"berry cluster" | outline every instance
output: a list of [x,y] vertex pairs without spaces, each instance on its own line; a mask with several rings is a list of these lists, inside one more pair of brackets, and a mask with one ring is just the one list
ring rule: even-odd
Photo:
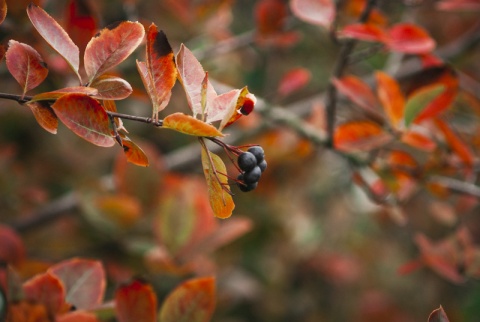
[[247,152],[244,152],[239,155],[237,160],[238,166],[242,172],[240,174],[237,178],[237,184],[241,191],[246,192],[253,190],[257,187],[260,178],[262,173],[267,168],[267,163],[264,157],[264,150],[259,146],[255,146],[248,149]]

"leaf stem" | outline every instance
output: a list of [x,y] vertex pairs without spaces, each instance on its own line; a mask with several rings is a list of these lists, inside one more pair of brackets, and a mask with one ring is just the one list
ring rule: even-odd
[[[350,39],[345,41],[341,47],[339,55],[332,72],[332,76],[326,92],[326,98],[325,109],[327,124],[327,135],[326,146],[333,149],[333,135],[335,127],[336,110],[337,102],[337,91],[331,79],[341,77],[349,62],[350,56],[358,42],[354,39]],[[368,0],[368,1],[359,19],[360,24],[366,22],[371,12],[376,5],[377,0]]]

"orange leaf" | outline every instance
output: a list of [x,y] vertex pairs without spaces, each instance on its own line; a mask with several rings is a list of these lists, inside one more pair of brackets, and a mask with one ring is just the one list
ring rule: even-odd
[[219,136],[221,137],[225,136],[221,132],[211,125],[206,123],[191,116],[178,112],[167,116],[163,119],[163,127],[171,129],[185,134],[202,137],[215,137]]
[[149,164],[148,158],[143,150],[136,144],[127,137],[122,137],[122,143],[124,152],[128,162],[140,166],[147,167]]
[[343,37],[347,37],[365,41],[381,42],[385,41],[386,37],[385,31],[376,25],[369,23],[356,23],[345,26],[340,32],[339,35]]
[[73,93],[82,94],[86,95],[91,96],[98,94],[98,90],[94,88],[90,87],[80,86],[74,87],[68,87],[53,91],[49,92],[41,93],[33,96],[29,102],[48,101],[52,101],[56,100],[62,96],[69,93]]
[[405,101],[405,97],[401,91],[400,86],[397,81],[384,72],[378,71],[375,74],[377,82],[377,92],[379,99],[392,126],[397,130],[400,126],[400,122],[404,115]]
[[55,322],[100,322],[100,321],[96,316],[95,314],[90,312],[79,310],[77,311],[67,313],[69,314],[64,314],[56,317]]
[[30,90],[40,85],[47,76],[48,72],[46,65],[37,51],[28,45],[13,40],[9,40],[9,47],[6,53],[6,62],[8,70],[21,86],[24,94]]
[[102,30],[90,40],[85,50],[84,61],[85,69],[90,83],[100,75],[124,61],[138,46],[144,38],[145,31],[143,25],[138,22],[123,21],[108,26]]
[[435,150],[437,145],[432,139],[420,133],[410,131],[403,133],[401,139],[402,142],[418,149],[419,149],[423,150],[427,152],[431,152]]
[[279,83],[277,91],[279,95],[284,97],[289,95],[297,91],[306,86],[309,82],[311,78],[311,73],[308,69],[302,68],[293,68],[286,73],[282,78]]
[[65,301],[65,288],[60,279],[53,275],[47,272],[36,276],[24,283],[23,288],[27,300],[44,305],[49,313],[53,315],[64,312],[69,309],[69,305]]
[[157,321],[156,315],[157,298],[151,286],[139,280],[135,280],[130,283],[122,286],[117,289],[115,293],[115,298],[116,316],[119,322],[153,322]]
[[175,58],[172,49],[164,32],[162,31],[159,32],[157,26],[152,23],[149,28],[147,34],[147,46],[146,50],[147,60],[146,66],[148,71],[148,76],[150,79],[145,86],[152,101],[153,105],[153,116],[158,118],[157,114],[166,107],[170,99],[172,89],[176,81],[177,73],[175,62]]
[[411,54],[424,54],[429,53],[435,49],[436,43],[424,29],[416,25],[408,23],[399,23],[390,28],[386,42],[390,50]]
[[78,309],[91,309],[102,303],[106,286],[105,273],[102,264],[98,261],[75,258],[61,262],[49,268],[47,272],[55,276],[60,279],[65,287],[66,293],[66,302],[73,305]]
[[405,170],[414,171],[417,169],[418,165],[417,161],[408,153],[403,151],[397,150],[392,150],[389,154],[387,159],[388,165],[396,170]]
[[447,123],[439,119],[435,119],[435,124],[440,130],[443,134],[446,141],[449,146],[466,165],[471,167],[474,163],[474,156],[471,150],[458,136],[448,125]]
[[[367,0],[348,0],[346,6],[346,13],[347,13],[358,19],[364,10],[367,3]],[[385,26],[387,23],[387,19],[384,14],[374,7],[370,14],[368,19],[368,23],[373,24],[380,26]]]
[[430,315],[428,319],[428,322],[449,322],[449,320],[442,306],[439,307],[439,308],[433,311]]
[[107,195],[101,195],[95,198],[95,206],[102,217],[115,224],[116,227],[125,228],[132,227],[141,216],[142,212],[142,208],[140,203],[137,198],[124,194],[109,194]]
[[73,93],[71,94],[66,94],[59,98],[52,106],[59,119],[71,130],[76,134],[86,140],[96,145],[104,147],[114,146],[115,142],[111,134],[110,127],[110,121],[106,112],[99,102],[94,99],[82,94]]
[[369,86],[359,78],[350,74],[339,79],[335,78],[332,81],[337,90],[341,93],[347,97],[353,102],[367,111],[377,116],[379,115],[379,111],[377,110],[378,102],[373,92]]
[[79,49],[73,42],[69,36],[59,24],[41,8],[31,2],[27,9],[27,13],[31,22],[42,37],[46,40],[48,44],[66,60],[68,64],[76,74],[81,82],[81,78],[78,72],[80,59],[79,56]]
[[308,23],[321,26],[329,29],[331,25],[334,20],[336,12],[335,3],[331,0],[291,0],[290,5],[292,13],[298,18]]
[[171,292],[164,302],[159,313],[159,320],[163,322],[209,322],[214,312],[216,299],[215,298],[215,281],[213,277],[206,277],[202,278],[192,279],[181,284]]
[[108,75],[101,75],[94,80],[90,85],[93,88],[97,89],[98,93],[93,95],[93,97],[103,100],[121,100],[127,98],[133,91],[131,85],[125,80],[119,77]]
[[37,102],[33,103],[27,103],[27,105],[31,110],[38,124],[47,131],[53,134],[57,134],[58,123],[58,119],[55,113],[48,103]]
[[230,217],[235,207],[232,197],[230,193],[230,188],[228,184],[227,171],[224,163],[221,158],[207,150],[205,146],[202,146],[202,154],[201,154],[204,173],[207,183],[210,204],[215,216],[222,219]]
[[335,130],[334,137],[334,142],[335,148],[344,151],[368,151],[382,146],[389,142],[392,138],[391,135],[384,131],[378,124],[368,121],[353,121],[339,125]]
[[7,7],[6,0],[0,0],[0,25],[4,21],[7,14]]
[[34,303],[29,303],[26,301],[19,302],[8,304],[8,311],[7,322],[50,322],[51,320],[46,309],[43,305]]

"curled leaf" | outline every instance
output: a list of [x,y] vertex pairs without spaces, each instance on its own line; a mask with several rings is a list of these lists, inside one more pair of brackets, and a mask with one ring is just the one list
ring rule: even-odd
[[230,217],[235,206],[233,199],[230,193],[230,188],[228,184],[228,177],[226,176],[227,170],[221,158],[207,150],[205,146],[202,146],[202,154],[201,154],[204,173],[208,187],[209,201],[215,216],[222,219]]
[[163,119],[163,127],[171,129],[185,134],[202,137],[223,137],[224,135],[218,130],[213,126],[195,118],[191,116],[178,112],[167,116]]
[[62,27],[50,16],[41,8],[31,2],[27,9],[28,16],[34,27],[53,49],[57,52],[64,58],[80,80],[81,79],[78,72],[79,68],[79,48],[74,43]]
[[41,84],[48,74],[48,70],[43,60],[40,55],[35,49],[28,45],[13,40],[9,40],[9,47],[6,53],[6,63],[9,71],[20,85],[23,91],[23,94],[36,87]]
[[119,23],[108,26],[102,30],[90,40],[85,50],[84,59],[85,69],[90,83],[100,75],[119,64],[123,61],[136,49],[143,39],[145,32],[143,25],[138,22],[123,21]]
[[48,103],[42,102],[30,102],[26,104],[31,110],[38,124],[47,131],[53,134],[57,134],[58,123],[58,119],[55,113]]
[[66,94],[59,98],[52,106],[59,119],[71,130],[76,134],[86,140],[96,145],[104,147],[114,146],[115,142],[110,130],[110,120],[105,110],[98,101],[84,94],[70,93],[72,94]]
[[121,100],[127,98],[131,94],[133,90],[130,84],[125,80],[119,77],[108,75],[101,75],[94,80],[90,85],[90,87],[97,89],[97,93],[93,95],[96,99],[111,100]]
[[123,135],[122,139],[122,143],[124,152],[128,162],[140,166],[147,167],[149,164],[148,158],[143,150],[136,144],[127,137]]

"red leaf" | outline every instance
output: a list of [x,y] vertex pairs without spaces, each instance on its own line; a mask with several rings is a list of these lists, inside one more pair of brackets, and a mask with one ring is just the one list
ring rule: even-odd
[[469,12],[471,12],[471,10],[480,10],[480,0],[444,0],[436,3],[436,8],[439,10],[451,11],[452,10],[463,10]]
[[36,276],[24,283],[23,288],[27,300],[44,305],[49,313],[52,315],[65,312],[69,307],[65,300],[65,288],[60,279],[53,275],[47,272]]
[[6,0],[0,0],[0,25],[4,21],[7,14],[7,7]]
[[123,149],[128,162],[140,166],[147,167],[149,164],[148,158],[143,150],[137,145],[127,137],[122,137],[122,139]]
[[439,119],[435,119],[435,124],[440,130],[442,132],[447,143],[450,147],[465,164],[470,167],[474,165],[474,156],[471,150],[458,136],[448,125],[447,123]]
[[342,77],[341,79],[334,78],[332,81],[337,90],[341,93],[347,97],[353,102],[368,112],[378,116],[380,112],[377,110],[378,102],[373,92],[369,86],[359,78],[352,75]]
[[90,40],[85,50],[84,61],[85,69],[90,83],[100,75],[119,64],[123,61],[136,49],[143,39],[145,32],[143,25],[138,22],[123,21],[119,23],[108,26],[102,30]]
[[98,90],[94,88],[90,87],[80,86],[74,87],[68,87],[53,91],[49,92],[41,93],[34,96],[29,102],[46,101],[53,101],[58,99],[64,95],[70,93],[85,94],[83,95],[93,96],[98,94]]
[[207,115],[207,122],[214,122],[220,120],[219,131],[221,131],[226,127],[230,125],[240,118],[243,115],[248,115],[253,109],[256,102],[255,96],[249,92],[247,87],[240,90],[236,89],[220,95],[216,97],[208,110],[206,111]]
[[407,23],[398,23],[389,30],[386,43],[392,51],[396,51],[411,54],[425,54],[435,50],[436,43],[424,29],[416,25]]
[[[146,65],[147,69],[147,75],[141,72],[142,79],[147,90],[153,105],[153,117],[158,119],[158,112],[162,111],[167,105],[170,99],[172,89],[175,83],[177,75],[177,71],[175,63],[175,58],[172,49],[164,32],[162,31],[159,32],[157,26],[152,23],[147,32],[147,40],[146,57],[147,61]],[[150,78],[148,80],[144,79],[146,77]]]
[[82,54],[88,42],[95,34],[98,29],[97,16],[92,7],[90,2],[86,0],[70,0],[65,13],[65,27],[66,31],[73,41],[80,49],[81,54]]
[[297,91],[306,86],[309,82],[311,78],[311,72],[304,68],[294,68],[285,74],[280,81],[277,91],[279,95],[284,97],[289,95]]
[[27,103],[27,105],[31,110],[38,124],[47,131],[53,134],[57,134],[58,123],[58,119],[55,113],[48,103],[42,102],[33,102],[31,103]]
[[311,24],[322,26],[329,29],[335,17],[335,3],[331,0],[290,0],[290,6],[293,13],[297,18]]
[[104,147],[114,146],[115,142],[110,130],[110,121],[106,112],[99,102],[86,95],[73,93],[71,94],[66,94],[59,98],[52,106],[59,119],[71,130],[76,134],[86,140],[96,145]]
[[35,28],[51,47],[63,57],[78,77],[80,81],[81,79],[78,73],[79,67],[79,50],[65,31],[58,23],[41,8],[31,2],[27,9],[28,16]]
[[373,24],[369,23],[362,24],[360,23],[354,23],[356,24],[351,24],[344,27],[340,32],[339,36],[353,38],[358,40],[378,42],[382,42],[386,40],[386,35],[384,31],[379,27]]
[[408,263],[402,265],[397,271],[399,275],[407,275],[423,267],[424,265],[423,261],[419,260],[414,260],[407,262]]
[[159,320],[163,322],[209,322],[214,312],[216,299],[215,298],[215,281],[213,277],[206,277],[202,278],[192,279],[183,283],[173,290],[163,303],[159,313]]
[[48,74],[48,70],[46,65],[37,51],[28,45],[13,40],[9,40],[9,47],[6,53],[6,63],[9,71],[21,86],[24,94],[34,88],[41,84]]
[[433,311],[430,315],[428,319],[428,322],[449,322],[449,320],[442,306],[439,307],[439,308]]
[[92,313],[84,311],[78,310],[80,311],[69,312],[68,314],[64,314],[56,317],[55,322],[100,322],[96,316]]
[[435,141],[434,141],[430,138],[420,133],[410,131],[402,133],[401,141],[415,148],[423,150],[427,152],[431,152],[435,150],[437,145]]
[[[193,113],[194,118],[198,115],[203,115],[201,102],[202,100],[202,83],[205,77],[205,72],[199,61],[198,61],[190,50],[182,44],[179,51],[176,56],[176,61],[178,72],[178,76],[186,93],[188,103]],[[207,85],[206,104],[206,110],[208,110],[210,105],[217,95],[213,87],[209,81]]]
[[105,273],[101,263],[97,261],[76,258],[70,260],[64,261],[56,265],[49,268],[48,272],[59,278],[64,284],[66,292],[66,301],[74,306],[78,309],[86,309],[86,310],[94,308],[102,303],[106,286]]
[[368,121],[353,121],[339,125],[335,130],[334,137],[334,144],[337,149],[344,151],[368,151],[382,146],[389,142],[392,138],[389,134],[382,129],[382,127],[375,123]]
[[405,98],[401,91],[400,86],[397,81],[384,72],[378,71],[375,74],[377,82],[377,92],[379,99],[392,126],[397,130],[400,126],[400,121],[404,118]]
[[288,14],[286,4],[279,0],[261,0],[256,3],[254,10],[257,30],[260,37],[267,37],[281,33],[283,29]]
[[18,234],[14,230],[7,226],[0,224],[0,261],[6,262],[15,265],[19,265],[25,258],[25,248],[22,240]]
[[104,100],[121,100],[127,98],[133,91],[131,85],[125,80],[119,77],[104,74],[96,78],[90,85],[93,88],[97,89],[97,94],[94,94],[93,97]]
[[120,287],[116,290],[115,295],[116,316],[119,322],[153,322],[157,321],[156,314],[157,299],[155,293],[150,285],[138,280],[135,280],[129,284]]
[[171,129],[185,134],[202,137],[222,137],[224,136],[221,132],[211,125],[200,120],[196,119],[191,116],[179,112],[169,115],[163,119],[163,127]]
[[201,154],[203,170],[207,183],[210,204],[215,216],[222,219],[230,217],[235,207],[228,183],[228,178],[226,175],[227,171],[224,163],[221,158],[207,150],[206,150],[205,146],[202,146],[202,154]]

